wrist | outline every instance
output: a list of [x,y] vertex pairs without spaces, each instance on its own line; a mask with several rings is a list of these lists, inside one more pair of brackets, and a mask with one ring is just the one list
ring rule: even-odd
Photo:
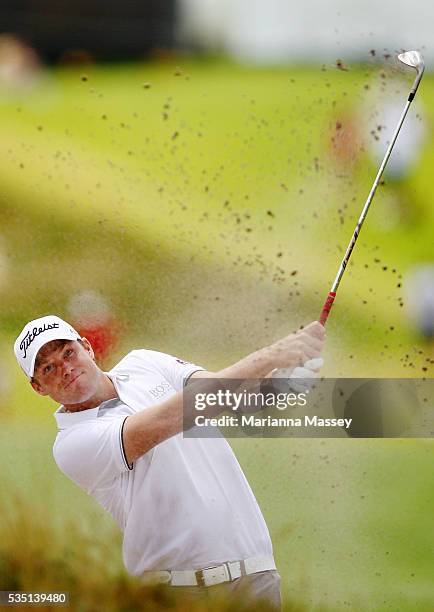
[[276,356],[275,349],[274,345],[269,345],[258,350],[255,354],[257,361],[258,369],[260,369],[260,373],[258,373],[258,377],[265,377],[271,373],[277,366],[277,361]]

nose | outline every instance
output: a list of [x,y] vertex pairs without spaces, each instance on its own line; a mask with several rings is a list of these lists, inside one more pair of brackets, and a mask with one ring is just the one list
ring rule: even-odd
[[66,363],[64,362],[62,365],[62,379],[66,381],[67,381],[71,378],[73,369],[71,365],[72,364]]

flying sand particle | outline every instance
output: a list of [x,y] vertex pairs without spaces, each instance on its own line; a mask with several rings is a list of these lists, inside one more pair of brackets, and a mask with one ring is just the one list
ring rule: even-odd
[[348,71],[349,69],[342,61],[341,59],[337,59],[336,62],[336,68],[343,71]]

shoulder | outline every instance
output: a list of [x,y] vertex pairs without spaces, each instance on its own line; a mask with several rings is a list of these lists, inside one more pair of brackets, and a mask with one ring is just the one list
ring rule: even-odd
[[119,373],[119,372],[136,368],[140,369],[152,366],[154,367],[159,365],[164,367],[170,364],[186,364],[187,362],[183,361],[172,355],[154,350],[146,349],[136,349],[131,351],[116,364],[110,371],[110,373]]
[[134,363],[141,363],[158,359],[165,359],[170,358],[175,359],[172,356],[158,351],[147,349],[135,349],[126,354],[113,368],[114,369],[121,367],[125,364]]
[[125,376],[125,380],[136,381],[142,381],[146,378],[151,377],[157,374],[165,378],[175,390],[182,390],[185,379],[189,377],[193,372],[204,369],[202,367],[174,356],[154,350],[144,349],[132,350],[108,373],[118,377]]

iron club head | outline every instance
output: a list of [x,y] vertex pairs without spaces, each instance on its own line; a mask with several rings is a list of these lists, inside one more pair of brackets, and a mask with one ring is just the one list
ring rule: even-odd
[[410,96],[412,100],[413,99],[423,74],[425,67],[424,61],[422,56],[420,52],[414,50],[410,51],[404,52],[398,55],[398,60],[402,63],[406,65],[416,69],[417,73],[417,76],[413,84]]
[[420,52],[416,51],[407,51],[398,55],[398,60],[407,65],[415,68],[419,71],[424,69],[424,61],[422,56]]

